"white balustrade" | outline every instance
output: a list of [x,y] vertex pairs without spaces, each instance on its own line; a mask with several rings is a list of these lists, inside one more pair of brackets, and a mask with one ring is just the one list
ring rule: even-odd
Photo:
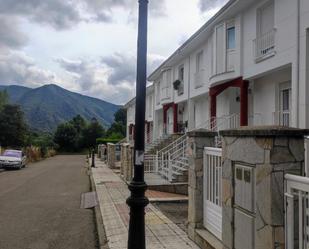
[[253,41],[254,45],[254,50],[255,58],[256,60],[261,59],[266,56],[269,55],[273,54],[275,50],[275,29],[272,29],[272,30],[258,37]]
[[[285,239],[286,249],[293,249],[297,248],[302,249],[309,248],[309,228],[307,222],[309,218],[309,178],[301,176],[286,174],[285,177],[286,190],[285,197],[286,204],[285,207]],[[299,233],[295,233],[296,230]]]

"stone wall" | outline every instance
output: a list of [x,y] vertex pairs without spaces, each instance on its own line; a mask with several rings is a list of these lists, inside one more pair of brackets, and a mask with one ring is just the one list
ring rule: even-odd
[[128,143],[123,143],[121,146],[121,174],[123,177],[125,181],[131,181],[131,180],[133,176],[133,147]]
[[109,143],[107,145],[107,161],[108,167],[113,168],[115,168],[115,144]]
[[189,167],[188,196],[189,200],[188,215],[188,234],[191,239],[197,243],[203,248],[213,248],[201,241],[197,232],[197,229],[203,228],[203,157],[204,147],[213,147],[215,143],[215,137],[216,133],[203,130],[196,130],[198,131],[187,132],[188,142],[187,151],[189,162]]
[[[278,127],[261,127],[261,128],[230,130],[221,132],[223,139],[223,161],[222,184],[222,225],[222,241],[226,249],[238,248],[281,249],[285,249],[284,240],[284,175],[288,173],[300,175],[303,174],[304,160],[304,140],[303,135],[309,133],[305,130],[301,130]],[[251,191],[248,183],[241,194],[237,186],[238,180],[244,178],[237,178],[235,168],[242,168],[252,170],[253,191]],[[252,202],[253,210],[246,209],[236,200],[243,199],[247,199],[252,197]],[[252,234],[252,242],[249,241]],[[242,239],[245,235],[246,240]],[[247,216],[248,222],[245,221]]]

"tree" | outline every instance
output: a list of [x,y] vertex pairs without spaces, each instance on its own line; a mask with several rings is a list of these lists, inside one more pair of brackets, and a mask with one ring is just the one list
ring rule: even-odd
[[60,150],[69,151],[75,151],[77,146],[77,134],[78,134],[75,127],[70,123],[68,122],[69,123],[64,123],[59,125],[54,135],[54,142],[59,145],[60,149]]
[[107,136],[110,138],[112,135],[113,134],[118,134],[118,139],[119,137],[121,138],[125,137],[126,133],[126,125],[121,124],[123,123],[118,122],[114,122],[110,127],[107,132]]
[[87,125],[85,119],[80,115],[78,115],[74,117],[73,118],[71,121],[69,121],[75,128],[77,132],[77,133],[81,133],[82,131],[86,126]]
[[114,122],[110,127],[107,132],[107,137],[110,138],[115,136],[116,133],[117,135],[117,137],[121,137],[121,138],[125,137],[126,133],[126,119],[127,119],[126,115],[126,111],[124,108],[120,108],[114,115]]
[[115,111],[114,118],[115,122],[120,123],[124,125],[126,125],[127,120],[127,116],[126,109],[122,108],[120,108],[116,113]]
[[96,139],[104,136],[105,135],[105,131],[103,127],[95,120],[93,120],[83,131],[83,140],[84,144],[83,144],[85,148],[95,148],[96,143]]
[[7,103],[8,105],[9,97],[6,90],[2,91],[0,91],[0,112]]
[[11,105],[5,104],[0,112],[0,142],[2,146],[14,146],[20,147],[18,146],[23,146],[26,138],[27,130],[27,126],[24,119],[24,115],[19,105]]

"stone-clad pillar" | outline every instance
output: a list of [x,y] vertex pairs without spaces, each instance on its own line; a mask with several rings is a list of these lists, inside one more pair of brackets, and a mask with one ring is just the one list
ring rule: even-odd
[[108,167],[113,168],[115,167],[115,144],[109,143],[107,145],[107,161]]
[[303,130],[291,128],[275,127],[263,127],[259,128],[253,127],[234,130],[221,131],[223,143],[222,201],[222,241],[226,249],[240,248],[273,249],[284,249],[284,175],[287,173],[302,175],[304,168],[304,135],[308,135],[308,130]]
[[124,176],[126,160],[126,147],[127,143],[122,143],[121,146],[121,150],[120,165],[120,175],[123,176]]
[[188,216],[188,231],[189,237],[193,240],[197,242],[195,229],[202,227],[203,221],[203,155],[204,147],[213,147],[215,143],[214,138],[217,133],[201,129],[194,131],[187,133],[188,137],[188,142],[187,151],[189,162],[189,171],[188,194],[189,199]]
[[124,180],[127,181],[131,181],[133,174],[133,147],[128,143],[123,143],[121,146],[121,175],[122,175]]

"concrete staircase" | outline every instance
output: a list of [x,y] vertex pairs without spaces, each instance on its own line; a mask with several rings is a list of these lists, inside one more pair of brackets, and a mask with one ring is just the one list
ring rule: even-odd
[[174,134],[170,135],[164,135],[155,140],[151,143],[146,145],[145,148],[145,155],[156,155],[157,151],[159,151],[161,150],[173,142],[181,136],[183,134]]

